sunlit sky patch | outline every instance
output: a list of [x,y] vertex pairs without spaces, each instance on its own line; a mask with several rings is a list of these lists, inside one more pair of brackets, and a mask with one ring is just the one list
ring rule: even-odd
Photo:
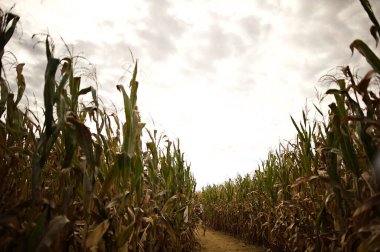
[[[21,16],[20,26],[15,37],[6,49],[12,51],[17,57],[19,62],[26,62],[25,75],[29,88],[29,93],[35,92],[37,98],[42,95],[45,60],[43,46],[34,46],[36,41],[31,39],[32,34],[49,32],[59,46],[61,36],[74,49],[74,53],[80,53],[96,66],[100,94],[108,103],[113,102],[117,107],[122,108],[122,98],[115,86],[119,80],[127,81],[133,60],[129,50],[139,61],[139,106],[143,119],[151,127],[155,126],[173,138],[180,138],[182,148],[197,180],[199,189],[207,184],[220,183],[229,177],[252,172],[260,161],[265,159],[269,150],[275,148],[281,140],[294,138],[295,131],[290,120],[290,114],[298,121],[305,104],[316,103],[315,87],[321,92],[327,88],[319,82],[319,78],[335,67],[349,64],[354,68],[368,69],[367,63],[357,54],[351,55],[349,45],[355,38],[361,38],[373,47],[374,43],[369,34],[370,23],[359,2],[351,0],[322,0],[318,1],[290,0],[255,1],[251,0],[217,1],[194,0],[190,1],[175,1],[153,0],[149,1],[31,0],[4,0],[0,5],[6,10],[16,3],[13,12]],[[372,1],[375,13],[379,15],[380,6],[377,1]],[[57,50],[57,56],[63,56],[65,52]]]

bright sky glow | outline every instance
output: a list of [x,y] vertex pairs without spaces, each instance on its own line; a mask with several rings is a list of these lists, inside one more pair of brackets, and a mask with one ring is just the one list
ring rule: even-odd
[[[49,32],[59,46],[61,35],[76,53],[81,53],[96,66],[101,95],[106,100],[114,102],[118,108],[122,108],[122,98],[115,86],[122,75],[129,79],[128,70],[132,63],[129,47],[139,62],[139,106],[144,120],[150,124],[152,117],[157,127],[173,138],[178,137],[200,188],[208,183],[221,183],[227,178],[253,171],[260,160],[264,160],[269,150],[275,148],[281,140],[294,138],[295,131],[290,120],[290,114],[298,120],[307,100],[309,105],[316,101],[315,88],[321,91],[327,89],[317,80],[334,67],[350,64],[354,68],[364,68],[368,65],[356,52],[352,58],[348,45],[358,37],[374,46],[369,33],[370,23],[359,2],[351,0],[322,0],[318,1],[290,0],[255,1],[251,0],[217,1],[194,0],[190,1],[173,1],[157,0],[151,1],[17,0],[4,0],[0,5],[5,10],[16,3],[13,11],[21,16],[21,26],[7,49],[11,51],[18,57],[18,61],[27,63],[24,70],[30,93],[35,92],[37,97],[41,97],[43,76],[46,59],[41,45],[33,49],[32,34]],[[380,7],[377,1],[372,1],[375,13],[379,16]],[[56,51],[57,56],[64,55],[64,50]]]

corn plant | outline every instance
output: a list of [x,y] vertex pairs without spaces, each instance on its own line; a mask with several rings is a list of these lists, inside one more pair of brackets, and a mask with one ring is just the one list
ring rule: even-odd
[[[18,105],[28,84],[23,75],[24,64],[18,64],[16,68],[18,89],[16,95],[10,90],[8,81],[1,73],[0,126],[0,185],[2,194],[0,196],[0,251],[85,251],[89,250],[108,251],[189,251],[198,246],[195,238],[196,218],[193,209],[196,182],[181,150],[178,141],[174,143],[168,139],[157,135],[157,131],[145,130],[151,139],[145,144],[142,140],[145,125],[141,120],[137,105],[137,92],[139,84],[137,80],[138,65],[136,61],[128,89],[122,83],[116,86],[123,98],[125,122],[122,122],[116,112],[109,112],[101,105],[97,90],[91,86],[85,86],[82,76],[76,74],[75,58],[68,49],[68,56],[61,59],[54,57],[54,48],[51,36],[46,36],[44,40],[47,61],[43,93],[44,109],[44,118],[37,117],[28,107],[24,110],[19,110]],[[16,27],[19,16],[1,11],[0,36],[1,56]],[[83,103],[83,96],[90,97],[90,102]],[[0,64],[0,73],[5,71]],[[55,79],[59,70],[60,78]]]
[[[380,181],[379,153],[380,147],[380,99],[379,94],[380,58],[361,40],[354,40],[350,46],[353,53],[357,51],[363,55],[372,68],[363,78],[357,78],[351,71],[350,67],[343,67],[340,76],[326,76],[325,80],[336,85],[325,92],[327,96],[332,96],[334,100],[329,106],[328,116],[323,122],[309,121],[304,111],[300,124],[291,118],[297,133],[295,140],[281,144],[277,151],[270,152],[267,159],[261,163],[253,176],[246,176],[244,180],[240,176],[221,185],[206,186],[202,191],[202,201],[205,208],[205,220],[212,227],[242,238],[250,242],[262,244],[274,251],[380,251],[380,215],[379,217]],[[360,0],[373,25],[370,30],[377,43],[380,32],[380,27],[368,0]],[[320,108],[316,107],[317,111],[323,116]]]

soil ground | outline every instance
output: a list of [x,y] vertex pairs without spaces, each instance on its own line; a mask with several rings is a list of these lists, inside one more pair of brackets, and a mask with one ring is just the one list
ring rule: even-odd
[[234,251],[245,252],[264,252],[265,250],[264,248],[252,245],[247,244],[240,240],[218,231],[213,230],[208,227],[205,236],[203,236],[203,230],[198,229],[198,241],[201,245],[201,251],[212,252],[230,252]]

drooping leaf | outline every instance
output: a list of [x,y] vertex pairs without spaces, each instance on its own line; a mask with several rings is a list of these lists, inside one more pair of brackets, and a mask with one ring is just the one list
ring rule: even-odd
[[365,57],[367,61],[377,73],[380,73],[380,60],[366,44],[361,40],[357,39],[358,40],[353,41],[350,46],[352,53],[354,52],[354,49],[356,49]]
[[367,13],[370,19],[374,25],[378,33],[380,34],[380,25],[372,9],[372,7],[369,1],[370,0],[360,0],[361,3],[364,9]]
[[105,220],[98,225],[96,227],[90,234],[87,238],[85,244],[86,248],[90,249],[98,244],[100,240],[109,228],[110,224],[109,219]]
[[52,244],[54,243],[61,233],[63,228],[70,222],[68,218],[64,215],[60,215],[55,217],[49,222],[46,233],[40,242],[36,250],[37,251],[44,251],[49,250]]
[[355,211],[353,215],[354,220],[355,219],[360,217],[364,215],[365,214],[367,214],[366,218],[368,218],[369,211],[373,210],[372,209],[380,204],[380,193],[378,193],[365,200]]
[[16,28],[17,22],[19,21],[20,17],[12,13],[7,12],[5,13],[1,12],[0,15],[0,66],[0,79],[2,76],[3,71],[2,62],[2,58],[4,54],[4,49],[6,44],[8,43],[12,36]]
[[368,92],[367,90],[370,82],[372,78],[375,73],[375,71],[371,70],[361,79],[362,80],[358,83],[357,88],[358,90],[362,95]]
[[75,130],[75,135],[78,142],[86,156],[86,160],[89,164],[92,169],[94,169],[95,165],[95,159],[94,155],[93,142],[89,128],[72,116],[67,116],[66,120],[74,126]]
[[127,209],[128,213],[131,218],[131,222],[130,223],[117,237],[116,241],[117,245],[119,248],[123,246],[126,242],[130,240],[130,239],[133,235],[133,226],[135,225],[136,221],[136,217],[133,211],[128,207]]
[[375,26],[371,26],[370,31],[371,35],[372,35],[376,42],[376,47],[378,46],[379,40],[378,34],[377,30]]
[[16,67],[17,76],[17,80],[18,90],[17,97],[15,102],[15,106],[17,106],[17,105],[21,99],[24,93],[26,84],[25,85],[25,80],[23,74],[22,75],[23,68],[25,64],[18,64]]

